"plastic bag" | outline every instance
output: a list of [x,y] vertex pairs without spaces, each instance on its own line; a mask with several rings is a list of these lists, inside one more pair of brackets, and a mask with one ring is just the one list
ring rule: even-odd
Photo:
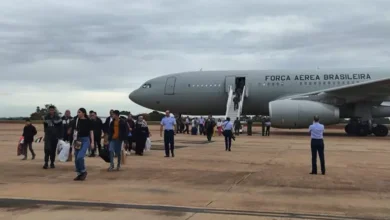
[[62,162],[66,162],[68,160],[70,149],[70,144],[67,142],[61,141],[61,145],[60,146],[61,150],[58,156],[59,160]]
[[17,146],[17,156],[24,155],[23,153],[23,149],[24,137],[22,137],[24,136],[20,137],[19,142]]
[[63,147],[63,145],[66,143],[62,140],[58,140],[57,147],[57,153],[58,155],[61,151]]
[[145,151],[150,151],[151,149],[151,142],[150,138],[147,138],[146,140],[145,147]]

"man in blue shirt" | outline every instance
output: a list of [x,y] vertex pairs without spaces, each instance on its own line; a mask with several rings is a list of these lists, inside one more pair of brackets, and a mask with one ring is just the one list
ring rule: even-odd
[[317,166],[316,162],[317,158],[317,152],[318,150],[319,160],[320,158],[321,169],[322,175],[325,175],[325,165],[324,148],[323,135],[324,129],[324,125],[320,124],[319,122],[319,118],[318,116],[314,116],[314,121],[312,125],[310,125],[309,129],[311,136],[311,143],[312,163],[312,172],[309,174],[317,174]]
[[171,151],[171,154],[173,158],[174,156],[174,133],[176,125],[176,120],[175,118],[170,116],[170,111],[168,110],[166,111],[166,115],[161,121],[160,131],[160,135],[162,138],[162,133],[164,129],[164,136],[165,154],[166,154],[165,157],[169,157],[169,151]]
[[223,134],[225,138],[225,150],[227,151],[231,151],[231,142],[233,134],[232,131],[233,127],[233,123],[231,122],[229,117],[228,116],[222,125],[223,133]]

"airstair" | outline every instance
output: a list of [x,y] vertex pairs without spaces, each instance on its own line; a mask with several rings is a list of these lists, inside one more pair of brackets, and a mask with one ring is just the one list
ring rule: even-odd
[[231,121],[234,121],[237,117],[240,118],[242,112],[243,104],[246,92],[245,87],[244,85],[243,91],[240,98],[240,102],[238,104],[238,109],[234,110],[234,102],[233,100],[235,96],[233,93],[233,89],[232,86],[230,86],[229,91],[227,103],[225,118],[230,117]]

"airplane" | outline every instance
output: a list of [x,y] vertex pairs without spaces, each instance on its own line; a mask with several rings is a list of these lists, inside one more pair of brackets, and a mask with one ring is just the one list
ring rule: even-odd
[[[350,118],[349,122],[345,127],[345,132],[350,135],[366,136],[372,134],[376,136],[383,137],[388,135],[388,128],[384,125],[371,123],[374,118],[390,117],[390,69],[380,68],[316,69],[311,70],[249,70],[199,71],[176,73],[158,77],[148,80],[137,89],[129,94],[129,99],[135,103],[150,109],[161,111],[169,110],[174,113],[193,115],[227,115],[240,116],[241,113],[245,115],[266,115],[270,117],[272,122],[272,127],[291,129],[308,128],[313,122],[313,116],[318,115],[322,124],[327,125],[338,124],[341,118]],[[240,101],[238,114],[231,109],[233,97],[239,93]],[[241,93],[236,91],[241,88]]]

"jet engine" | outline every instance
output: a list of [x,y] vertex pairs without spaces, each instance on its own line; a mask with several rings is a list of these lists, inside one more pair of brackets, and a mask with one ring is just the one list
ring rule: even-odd
[[277,100],[269,103],[269,112],[270,114],[272,127],[279,128],[306,128],[313,123],[313,116],[318,115],[322,124],[326,125],[335,124],[339,123],[340,112],[338,107],[331,105],[313,101],[301,100]]

